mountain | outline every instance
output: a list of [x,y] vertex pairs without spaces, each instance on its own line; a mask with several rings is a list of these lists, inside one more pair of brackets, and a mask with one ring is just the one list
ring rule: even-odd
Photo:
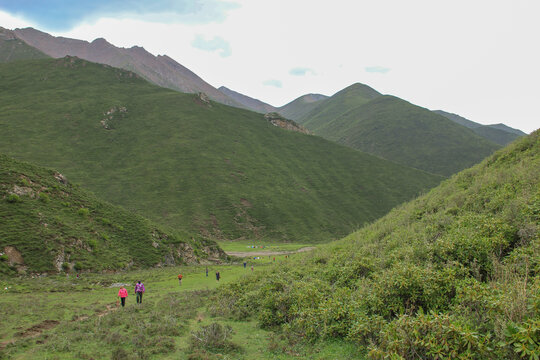
[[261,101],[231,90],[224,86],[221,86],[218,90],[228,97],[232,99],[239,104],[240,104],[247,109],[264,114],[277,111],[277,109],[271,105],[265,103]]
[[538,354],[540,339],[538,335],[540,310],[538,293],[540,273],[540,129],[528,136],[519,139],[472,168],[460,172],[419,198],[396,208],[380,220],[361,229],[342,240],[321,246],[311,253],[296,256],[268,269],[257,272],[237,283],[222,287],[212,306],[223,316],[257,320],[261,326],[276,331],[281,328],[285,336],[312,343],[323,340],[336,343],[340,340],[358,348],[356,352],[377,359],[443,359],[458,358],[481,359],[520,359],[523,353]]
[[98,199],[92,194],[75,185],[59,172],[42,168],[23,162],[18,161],[0,154],[0,251],[3,255],[0,259],[0,274],[8,275],[18,272],[52,272],[73,270],[115,270],[146,267],[164,264],[178,264],[193,263],[212,256],[216,260],[226,257],[214,242],[202,241],[193,241],[187,236],[173,233],[142,217]]
[[331,97],[317,103],[318,105],[311,111],[296,121],[318,134],[324,137],[325,136],[319,133],[318,128],[326,126],[332,120],[348,111],[364,104],[371,100],[381,96],[381,94],[367,85],[356,83],[340,91]]
[[424,108],[419,107],[396,97],[381,94],[369,87],[361,84],[355,84],[320,102],[317,107],[297,121],[315,134],[347,146],[379,156],[398,163],[410,166],[436,174],[448,176],[472,165],[478,162],[500,147],[497,144],[487,141],[470,130]]
[[433,111],[457,123],[473,130],[478,135],[486,139],[503,146],[522,136],[526,136],[526,134],[520,130],[514,129],[503,124],[488,125],[484,125],[474,122],[455,114],[450,113],[440,110]]
[[504,124],[500,123],[499,124],[495,124],[487,125],[485,126],[489,127],[505,131],[507,132],[516,134],[520,136],[526,136],[527,134],[521,130],[512,128]]
[[381,216],[394,206],[437,184],[441,177],[374,157],[320,138],[282,129],[270,123],[263,115],[213,102],[200,95],[186,94],[155,86],[131,72],[70,57],[0,64],[0,151],[10,156],[56,169],[102,198],[183,232],[214,239],[248,239],[258,241],[328,241],[344,235],[360,226]]
[[319,94],[306,94],[281,107],[276,111],[285,117],[296,121],[311,111],[317,106],[319,105],[319,102],[328,98],[327,96]]
[[104,64],[132,71],[138,74],[149,81],[160,86],[188,93],[195,93],[202,92],[208,95],[211,99],[228,105],[239,106],[236,102],[229,98],[206,82],[190,70],[165,55],[154,56],[141,47],[135,46],[129,49],[116,47],[102,38],[96,39],[90,43],[85,41],[61,37],[56,37],[32,28],[25,28],[12,31],[18,39],[54,58],[60,58],[70,55],[93,62]]
[[17,38],[13,32],[4,28],[0,27],[0,62],[8,62],[12,61],[32,59],[47,58],[48,56]]

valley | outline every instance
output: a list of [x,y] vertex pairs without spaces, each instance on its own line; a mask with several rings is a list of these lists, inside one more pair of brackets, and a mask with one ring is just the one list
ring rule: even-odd
[[[0,359],[511,359],[539,359],[540,341],[540,129],[528,134],[503,124],[483,125],[443,110],[432,111],[357,82],[329,96],[309,92],[278,108],[223,86],[216,88],[166,55],[155,56],[138,46],[119,48],[101,38],[91,42],[55,36],[30,28],[9,30],[0,27]],[[142,304],[135,303],[134,283],[141,280],[146,288]],[[121,287],[128,289],[127,306],[121,307],[118,295]],[[295,68],[293,76],[316,73],[308,68]],[[281,82],[268,82],[279,89]]]

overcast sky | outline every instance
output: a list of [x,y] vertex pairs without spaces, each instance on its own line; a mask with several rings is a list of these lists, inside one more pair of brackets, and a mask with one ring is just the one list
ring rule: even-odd
[[149,0],[94,0],[90,1],[46,0],[0,0],[0,26],[11,29],[30,26],[57,36],[63,36],[91,41],[100,36],[119,47],[142,46],[154,55],[166,54],[191,70],[215,87],[224,86],[276,106],[281,106],[306,93],[332,94],[356,82],[364,83],[383,93],[397,96],[420,106],[434,110],[439,109],[455,113],[482,124],[503,123],[529,133],[540,127],[539,106],[540,100],[540,0],[296,0]]

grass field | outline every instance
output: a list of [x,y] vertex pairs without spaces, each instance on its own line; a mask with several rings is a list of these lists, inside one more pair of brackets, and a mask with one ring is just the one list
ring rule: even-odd
[[[309,345],[291,344],[284,338],[270,331],[261,329],[254,320],[236,321],[212,316],[212,292],[219,286],[252,276],[250,268],[244,269],[241,264],[208,267],[209,273],[207,278],[204,266],[175,267],[113,274],[83,274],[78,278],[74,275],[19,279],[1,280],[0,305],[0,358],[27,359],[155,359],[272,359],[311,358],[315,359],[358,358],[355,347],[340,341]],[[193,335],[217,322],[225,330],[229,325],[232,331],[224,348],[214,348],[191,344]],[[132,286],[139,279],[145,284],[146,290],[142,305],[136,304]],[[126,284],[129,293],[125,309],[117,305],[117,294],[121,283]],[[255,272],[270,266],[278,266],[287,259],[277,255],[275,265],[264,259],[255,262]],[[222,277],[218,284],[214,275],[218,269]],[[183,273],[182,286],[178,284],[177,273]]]
[[218,245],[226,252],[262,252],[260,251],[275,252],[296,251],[302,248],[315,246],[313,244],[299,243],[275,243],[256,241],[217,241]]

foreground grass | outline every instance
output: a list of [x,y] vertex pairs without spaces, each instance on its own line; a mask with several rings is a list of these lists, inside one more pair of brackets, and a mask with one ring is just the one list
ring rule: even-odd
[[[79,277],[53,276],[48,277],[1,280],[0,307],[0,350],[0,358],[27,359],[143,359],[147,358],[180,359],[275,359],[304,358],[322,359],[341,358],[358,358],[354,346],[334,342],[309,345],[293,344],[269,330],[262,330],[254,320],[238,321],[211,315],[213,291],[223,284],[231,283],[241,279],[248,281],[254,274],[240,264],[219,266],[208,266],[208,278],[206,274],[206,266],[173,267],[113,274],[83,274]],[[231,327],[232,333],[227,340],[230,346],[215,349],[198,347],[192,343],[192,334],[214,323]],[[274,263],[263,259],[254,261],[256,274],[263,267],[280,267],[287,259],[279,255]],[[146,290],[142,305],[135,304],[133,285],[138,280],[145,282]],[[129,294],[125,308],[117,307],[118,284],[126,284]],[[46,325],[36,333],[30,334],[42,324],[52,324],[48,329]],[[180,287],[177,278],[178,272],[183,274],[183,282]],[[215,273],[219,269],[221,276],[219,284],[215,278]]]

